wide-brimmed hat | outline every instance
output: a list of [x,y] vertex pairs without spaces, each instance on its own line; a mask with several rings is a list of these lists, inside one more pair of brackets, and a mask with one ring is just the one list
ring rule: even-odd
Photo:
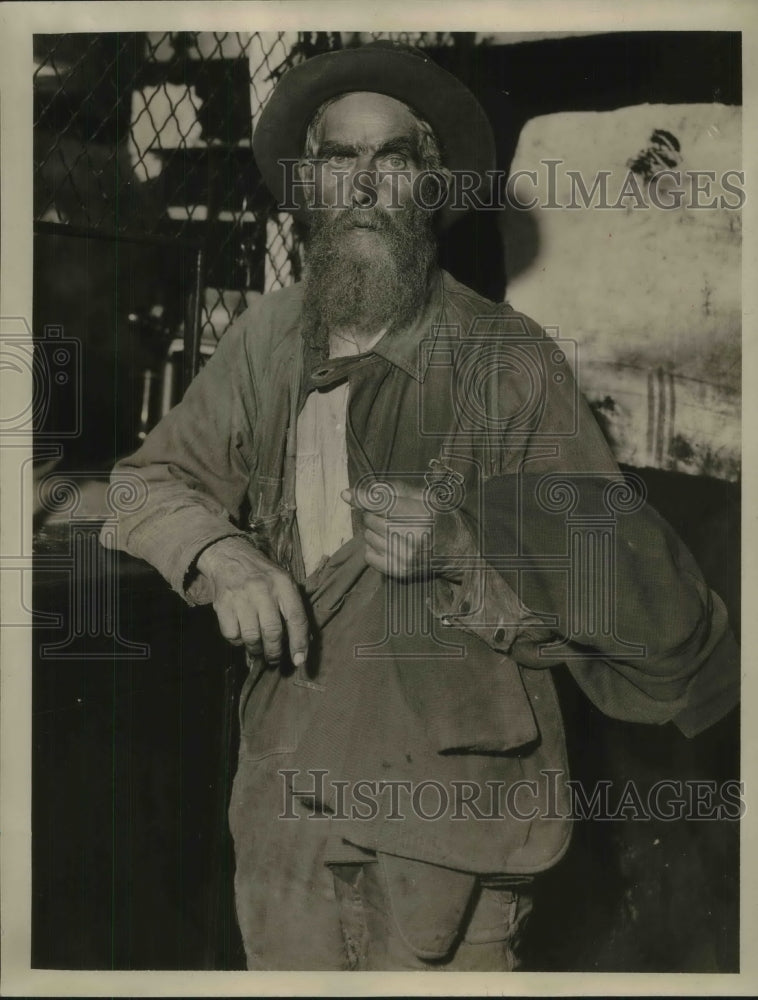
[[[422,51],[398,43],[378,41],[366,45],[318,55],[290,69],[279,82],[262,112],[253,139],[254,155],[263,179],[281,205],[286,198],[303,205],[302,189],[285,192],[287,174],[280,163],[302,157],[308,124],[321,104],[341,94],[357,91],[368,91],[387,95],[406,104],[431,125],[440,143],[444,166],[451,171],[471,171],[482,180],[468,186],[475,193],[485,191],[489,180],[485,173],[495,168],[495,142],[489,120],[475,96],[461,81],[438,65]],[[452,208],[453,198],[440,209],[440,222],[444,227],[462,215],[463,211]]]

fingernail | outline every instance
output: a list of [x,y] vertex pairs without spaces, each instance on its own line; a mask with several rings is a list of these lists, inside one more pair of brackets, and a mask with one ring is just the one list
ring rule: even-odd
[[351,494],[349,490],[345,489],[342,490],[340,495],[344,502],[350,503],[351,499]]
[[293,657],[293,662],[295,666],[302,666],[305,662],[305,655],[301,652],[296,652]]

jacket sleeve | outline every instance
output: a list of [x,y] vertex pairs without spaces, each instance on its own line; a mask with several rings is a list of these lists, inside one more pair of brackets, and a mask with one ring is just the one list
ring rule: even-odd
[[[670,526],[626,485],[594,418],[570,375],[548,389],[540,428],[522,446],[509,448],[507,431],[501,440],[502,454],[511,456],[482,485],[479,529],[468,529],[472,554],[457,582],[441,581],[435,586],[435,613],[448,623],[472,632],[525,667],[538,668],[565,663],[585,694],[607,715],[629,721],[655,723],[673,721],[690,737],[717,721],[739,701],[739,654],[723,602],[706,584],[695,560]],[[595,536],[584,550],[579,542],[582,527]],[[616,508],[607,501],[613,492],[622,499]],[[572,426],[575,434],[555,434]]]
[[152,564],[189,604],[208,603],[212,598],[199,577],[188,592],[191,568],[202,550],[225,536],[247,536],[239,524],[249,481],[252,456],[251,438],[255,420],[256,391],[246,352],[246,333],[251,319],[246,313],[222,338],[217,349],[188,388],[181,402],[159,422],[136,453],[117,462],[111,477],[112,489],[121,481],[134,483],[135,475],[141,483],[139,508],[118,515],[115,546]]

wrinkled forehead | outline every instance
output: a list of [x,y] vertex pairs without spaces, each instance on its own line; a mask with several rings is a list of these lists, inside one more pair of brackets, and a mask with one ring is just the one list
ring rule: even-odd
[[340,141],[366,145],[373,145],[394,137],[414,135],[417,130],[417,122],[407,106],[394,98],[378,93],[361,91],[349,93],[338,98],[325,109],[318,130],[318,141]]

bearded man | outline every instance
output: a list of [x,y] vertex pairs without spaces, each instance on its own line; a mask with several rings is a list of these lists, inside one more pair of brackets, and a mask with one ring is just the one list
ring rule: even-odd
[[148,503],[120,521],[119,545],[156,566],[189,604],[212,602],[224,637],[246,648],[250,672],[240,696],[241,742],[229,814],[235,846],[237,911],[250,969],[514,969],[533,878],[558,861],[568,845],[571,812],[561,715],[548,668],[565,663],[586,694],[608,715],[640,722],[675,722],[690,736],[718,719],[734,704],[737,659],[723,604],[707,587],[684,545],[621,477],[597,425],[577,392],[563,352],[531,321],[461,285],[436,265],[436,229],[454,222],[456,177],[485,179],[494,162],[492,133],[484,112],[466,87],[419,52],[380,43],[316,57],[284,75],[262,115],[253,141],[258,165],[281,204],[295,198],[310,227],[303,283],[260,297],[233,326],[179,404],[117,469],[143,476]]

